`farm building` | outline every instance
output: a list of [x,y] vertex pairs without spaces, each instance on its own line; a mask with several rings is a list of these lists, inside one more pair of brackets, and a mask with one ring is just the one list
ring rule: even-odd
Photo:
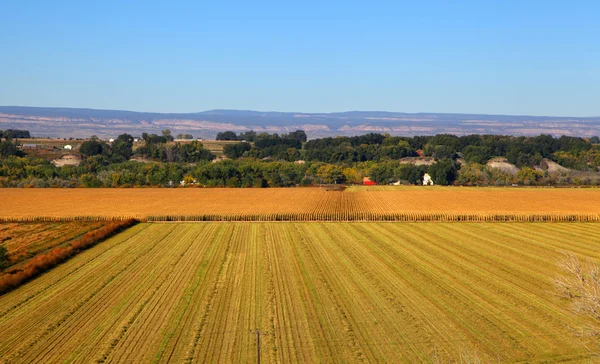
[[22,148],[25,149],[38,149],[39,146],[36,144],[23,144]]
[[72,146],[70,145],[66,145],[62,148],[65,150],[72,150]]
[[434,185],[434,183],[431,177],[428,173],[425,173],[423,179],[423,185]]
[[363,185],[376,185],[376,183],[372,181],[371,181],[369,177],[364,177],[363,180]]

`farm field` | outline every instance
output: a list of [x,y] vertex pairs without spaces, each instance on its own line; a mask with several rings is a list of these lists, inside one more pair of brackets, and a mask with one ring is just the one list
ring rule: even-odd
[[598,258],[600,225],[588,223],[521,223],[235,223],[141,223],[86,251],[44,275],[0,297],[0,360],[11,362],[255,362],[256,337],[249,332],[257,328],[270,333],[262,338],[262,358],[264,362],[422,362],[438,358],[443,362],[457,359],[465,353],[474,353],[483,360],[509,362],[592,361],[591,354],[569,330],[569,326],[581,324],[551,292],[561,250],[570,251],[580,257]]
[[0,223],[0,242],[8,251],[9,259],[9,263],[5,270],[12,270],[40,253],[46,252],[56,247],[61,247],[86,233],[103,227],[107,223],[95,221],[97,222],[32,223]]
[[276,214],[292,214],[295,220],[319,220],[318,215],[329,214],[332,220],[361,219],[363,215],[409,214],[513,214],[553,214],[598,215],[600,211],[600,189],[510,188],[420,187],[405,187],[371,191],[367,187],[344,192],[328,192],[323,188],[218,189],[188,188],[165,189],[155,188],[133,189],[0,189],[0,218],[69,217],[93,216],[145,218],[151,216],[177,215],[184,216],[197,216],[209,214],[243,216],[247,215],[266,216]]

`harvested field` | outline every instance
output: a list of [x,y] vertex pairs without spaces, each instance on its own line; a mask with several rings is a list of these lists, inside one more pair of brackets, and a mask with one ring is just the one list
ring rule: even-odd
[[55,223],[50,222],[44,223],[8,223],[0,224],[0,244],[7,249],[8,261],[3,260],[0,272],[0,294],[4,293],[43,273],[82,251],[136,223],[135,219],[130,219],[121,221],[101,222],[78,222]]
[[583,323],[566,312],[565,305],[552,296],[551,280],[557,273],[556,260],[564,249],[582,257],[596,257],[600,247],[600,224],[512,224],[258,223],[140,224],[83,253],[37,279],[0,298],[0,358],[8,362],[255,362],[256,337],[249,332],[256,328],[270,332],[262,338],[262,357],[265,362],[423,362],[437,357],[441,362],[456,360],[464,354],[475,353],[480,359],[507,362],[591,361],[591,354],[567,327]]
[[[393,188],[376,187],[372,188],[356,188],[343,192],[329,192],[322,188],[221,189],[26,189],[0,189],[0,219],[32,219],[40,217],[63,218],[75,218],[90,217],[113,218],[132,217],[142,219],[160,220],[171,217],[175,220],[272,220],[310,221],[315,220],[352,221],[357,220],[430,221],[597,221],[600,210],[600,189],[508,188],[404,187]],[[530,218],[539,215],[544,218]]]
[[10,260],[6,270],[13,270],[38,254],[46,252],[57,247],[63,247],[71,241],[82,236],[86,233],[100,228],[104,226],[106,222],[66,222],[64,223],[0,223],[0,244],[7,248]]

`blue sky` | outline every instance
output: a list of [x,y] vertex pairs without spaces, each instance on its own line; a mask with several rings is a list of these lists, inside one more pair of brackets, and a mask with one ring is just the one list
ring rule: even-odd
[[0,6],[0,105],[81,107],[166,112],[191,112],[217,108],[280,111],[326,112],[354,110],[376,110],[418,112],[449,112],[589,116],[600,116],[600,2],[596,1],[306,1],[291,2],[281,1],[60,1],[2,0]]

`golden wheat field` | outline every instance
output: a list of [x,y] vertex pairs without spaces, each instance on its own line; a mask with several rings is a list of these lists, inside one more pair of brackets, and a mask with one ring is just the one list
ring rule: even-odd
[[564,249],[582,257],[596,257],[600,247],[600,225],[588,223],[525,224],[387,223],[182,223],[176,224],[142,223],[80,254],[64,264],[0,298],[0,361],[21,363],[76,362],[256,362],[256,337],[249,332],[257,328],[269,334],[262,337],[262,362],[450,362],[471,356],[486,362],[593,362],[591,354],[569,328],[583,323],[569,313],[564,304],[552,295],[552,280],[558,271],[556,260]]
[[[160,218],[173,215],[175,220],[213,215],[206,220],[219,220],[224,217],[233,220],[245,220],[247,216],[252,220],[268,219],[273,220],[388,220],[406,220],[401,217],[424,215],[448,216],[449,221],[455,219],[454,215],[490,216],[495,215],[578,215],[595,216],[591,221],[596,221],[600,212],[600,189],[456,188],[434,188],[412,187],[413,188],[371,190],[362,188],[354,191],[334,192],[319,188],[222,189],[0,189],[0,218],[33,218],[42,216],[67,218],[87,216],[110,217]],[[416,217],[415,220],[442,220]]]

